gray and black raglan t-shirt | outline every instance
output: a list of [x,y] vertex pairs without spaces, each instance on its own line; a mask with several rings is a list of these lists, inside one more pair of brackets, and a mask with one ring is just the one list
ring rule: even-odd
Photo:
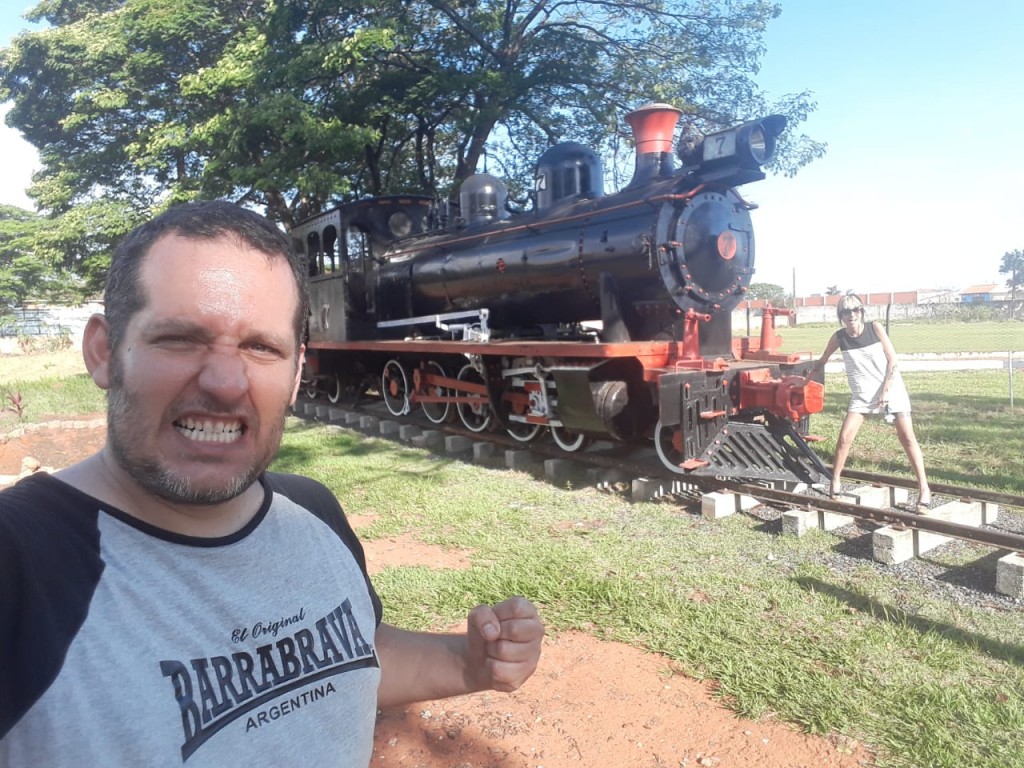
[[370,759],[380,670],[373,640],[382,608],[367,576],[362,548],[333,495],[319,483],[296,476],[267,473],[261,480],[267,496],[259,512],[241,532],[219,539],[191,538],[156,529],[45,474],[32,475],[0,494],[0,766],[268,766],[366,766]]

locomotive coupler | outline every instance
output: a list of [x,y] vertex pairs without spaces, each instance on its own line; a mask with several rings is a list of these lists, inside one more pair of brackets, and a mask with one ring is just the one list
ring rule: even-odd
[[805,416],[822,411],[824,402],[824,388],[821,383],[798,376],[785,376],[780,379],[773,378],[771,370],[766,367],[740,372],[739,404],[740,410],[753,409],[763,409],[777,416],[795,421]]

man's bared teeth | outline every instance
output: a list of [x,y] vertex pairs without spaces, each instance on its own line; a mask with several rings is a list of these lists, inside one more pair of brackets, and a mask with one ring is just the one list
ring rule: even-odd
[[242,436],[243,430],[240,421],[222,422],[215,422],[209,419],[202,421],[189,417],[175,423],[175,427],[180,434],[194,441],[201,442],[208,442],[229,443],[237,441]]

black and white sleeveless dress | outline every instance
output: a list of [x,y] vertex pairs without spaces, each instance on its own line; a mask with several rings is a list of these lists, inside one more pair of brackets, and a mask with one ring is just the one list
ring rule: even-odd
[[[856,337],[849,336],[844,328],[836,332],[836,339],[843,355],[852,398],[847,412],[875,414],[884,412],[878,403],[878,398],[885,376],[887,362],[884,349],[873,322],[866,322],[862,333]],[[888,393],[889,410],[894,413],[909,413],[911,409],[909,395],[898,368],[894,373]]]

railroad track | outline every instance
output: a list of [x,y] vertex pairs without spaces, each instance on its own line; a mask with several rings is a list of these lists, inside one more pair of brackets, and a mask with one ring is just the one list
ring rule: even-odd
[[[918,514],[890,504],[862,503],[831,498],[814,490],[712,478],[684,478],[665,469],[654,451],[600,442],[587,450],[569,453],[541,439],[524,444],[503,432],[474,433],[458,426],[418,421],[414,414],[401,422],[457,441],[435,440],[433,444],[461,457],[470,452],[502,457],[501,451],[514,451],[519,458],[514,466],[531,469],[553,480],[582,477],[587,469],[591,478],[600,478],[603,471],[611,479],[597,480],[597,484],[611,485],[629,479],[634,499],[675,496],[690,504],[709,494],[727,493],[789,511],[839,515],[849,522],[868,523],[900,533],[911,532],[914,540],[908,544],[916,557],[919,553],[918,535],[932,535],[932,547],[937,536],[993,547],[1010,553],[1014,568],[1019,557],[1022,576],[996,580],[1008,582],[1010,591],[998,590],[1011,597],[1024,599],[1024,524],[1020,532],[986,522],[986,513],[979,518],[984,524],[967,524],[943,517],[941,505],[931,514]],[[991,510],[1009,507],[1024,511],[1024,496],[983,489],[931,482],[933,495]],[[893,500],[896,489],[916,489],[915,481],[889,475],[847,470],[843,480],[860,482],[869,487],[884,489],[882,495]],[[369,417],[375,435],[377,424],[395,419],[381,406],[371,403],[354,407],[331,406],[342,412],[360,418]],[[296,414],[328,421],[330,410],[323,401],[305,400],[296,404]],[[482,445],[494,446],[487,453],[472,447]],[[1020,516],[1011,512],[1011,519],[1020,522]],[[749,504],[735,508],[750,509]],[[316,406],[325,406],[317,414]]]

